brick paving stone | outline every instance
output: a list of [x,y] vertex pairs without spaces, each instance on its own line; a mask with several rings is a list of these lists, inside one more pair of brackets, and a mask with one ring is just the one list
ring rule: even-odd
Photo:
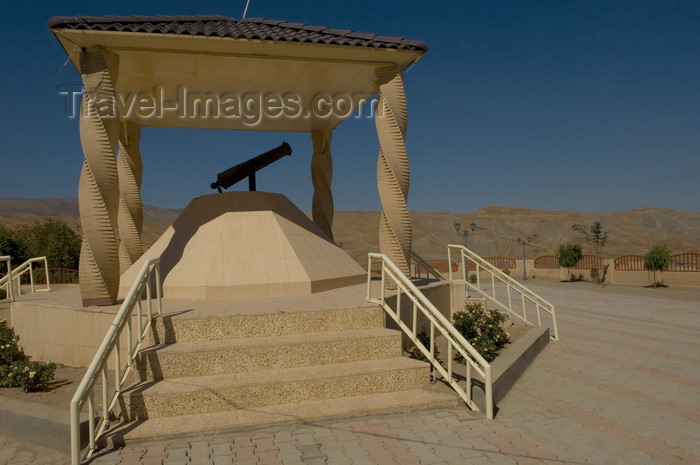
[[233,465],[233,457],[234,456],[231,455],[227,456],[218,456],[212,457],[212,459],[213,465]]
[[255,457],[255,451],[252,445],[247,447],[238,447],[234,445],[232,452],[236,461],[242,460],[246,460]]
[[223,442],[225,443],[210,444],[211,450],[210,457],[214,458],[215,457],[228,455],[233,456],[233,452],[232,448],[233,442]]
[[294,437],[298,446],[317,445],[318,445],[318,443],[316,439],[313,435],[312,433],[306,433],[304,434],[294,435]]
[[202,463],[211,463],[210,452],[206,451],[200,452],[194,452],[190,451],[188,454],[191,463],[197,464]]
[[303,465],[304,463],[298,455],[281,454],[277,454],[280,460],[283,464],[288,465]]
[[247,458],[239,460],[238,459],[234,459],[234,461],[235,465],[258,465],[258,461],[256,457],[251,457],[253,458]]
[[141,459],[141,464],[144,465],[163,465],[165,457],[161,456],[157,457],[149,457],[147,458],[145,457]]
[[328,463],[325,458],[319,457],[315,457],[317,458],[312,458],[304,461],[304,465],[327,465]]
[[257,439],[253,438],[254,449],[255,447],[256,452],[277,451],[278,449],[274,442],[274,435],[269,437],[259,438]]
[[166,448],[167,455],[166,460],[171,461],[188,461],[189,459],[188,455],[190,451],[189,448],[174,448],[168,449]]
[[333,436],[326,436],[319,438],[318,442],[322,450],[326,451],[332,449],[342,448],[342,445],[338,437],[334,434]]
[[301,453],[302,460],[306,460],[308,459],[322,457],[326,457],[326,453],[322,452],[319,444],[312,444],[308,445],[299,445],[298,448]]
[[233,438],[234,447],[252,446],[252,438],[247,436],[244,436],[240,435]]
[[296,440],[292,437],[291,432],[287,431],[280,431],[275,433],[274,438],[274,443],[277,445],[284,443],[292,443]]

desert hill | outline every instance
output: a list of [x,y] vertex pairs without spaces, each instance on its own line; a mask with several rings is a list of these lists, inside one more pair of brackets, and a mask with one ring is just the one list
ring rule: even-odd
[[[463,244],[464,238],[453,229],[455,221],[460,221],[463,228],[473,222],[477,223],[476,230],[468,235],[468,247],[483,256],[503,256],[517,258],[522,258],[522,249],[516,239],[531,237],[531,241],[526,248],[526,257],[531,258],[554,253],[560,244],[567,242],[577,242],[582,244],[584,253],[593,253],[592,247],[578,234],[570,229],[572,224],[579,223],[587,227],[599,220],[609,233],[607,245],[602,249],[602,255],[609,258],[627,254],[646,254],[652,245],[666,245],[675,253],[700,251],[700,215],[681,211],[655,208],[645,208],[628,211],[596,213],[565,211],[550,211],[492,205],[470,213],[430,212],[411,211],[413,226],[413,247],[423,258],[437,258],[446,256],[446,243]],[[345,249],[357,260],[365,256],[369,249],[378,250],[378,234],[379,212],[336,212],[334,222],[336,241],[342,241]]]
[[[468,236],[469,248],[483,256],[502,256],[522,258],[522,247],[518,245],[517,238],[532,238],[525,250],[528,258],[554,253],[560,244],[570,241],[582,243],[585,253],[593,253],[592,249],[578,234],[571,230],[571,224],[580,223],[588,226],[599,220],[609,233],[608,242],[601,254],[610,258],[626,254],[645,254],[652,245],[666,245],[675,253],[700,251],[700,214],[651,207],[628,211],[596,213],[565,211],[550,211],[493,205],[468,213],[432,212],[412,212],[414,250],[426,258],[438,258],[446,256],[446,245],[450,243],[463,244],[463,236],[455,231],[454,224],[458,219],[464,227],[475,221],[476,231]],[[60,219],[79,229],[77,199],[0,199],[0,224],[11,227],[30,223],[43,218]],[[337,211],[334,218],[334,237],[354,259],[361,263],[366,262],[366,252],[379,250],[378,239],[379,212]],[[180,212],[146,205],[144,209],[144,244],[151,245]]]
[[[64,221],[76,230],[80,228],[78,199],[62,198],[30,199],[22,198],[2,198],[0,202],[0,224],[9,227],[15,227],[29,224],[44,219],[51,219]],[[154,243],[179,214],[180,210],[171,210],[152,206],[144,205],[144,226],[142,236],[144,243],[149,246]]]

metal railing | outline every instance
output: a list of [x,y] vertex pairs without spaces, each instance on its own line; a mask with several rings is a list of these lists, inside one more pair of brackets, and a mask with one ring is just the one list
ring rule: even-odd
[[11,260],[11,256],[0,256],[0,262],[4,262],[6,266],[7,272],[5,276],[0,277],[0,290],[5,290],[6,296],[5,298],[11,301],[14,301],[14,296],[12,283],[10,278],[12,274]]
[[431,274],[437,279],[442,280],[446,280],[446,277],[438,270],[428,261],[424,259],[413,250],[411,253],[412,260],[415,266],[415,276],[421,277],[422,273],[422,270],[425,270],[427,279]]
[[[156,315],[162,314],[162,291],[160,275],[160,258],[145,262],[132,287],[120,308],[103,341],[70,403],[71,441],[71,465],[80,465],[82,459],[90,457],[96,449],[96,440],[104,431],[110,420],[110,412],[115,405],[143,341],[151,327],[154,315],[152,305],[152,277],[154,277],[157,305]],[[86,403],[88,407],[89,439],[87,449],[81,455],[80,414]],[[97,424],[95,420],[94,390],[99,378],[102,382],[102,413]],[[108,372],[108,362],[112,353],[114,357],[114,389],[109,393]],[[121,344],[120,337],[126,329],[126,345],[127,359],[124,365],[121,361]],[[145,291],[147,304],[147,316],[145,325],[141,303]],[[137,332],[135,341],[132,334],[132,317],[136,307],[136,316]]]
[[[376,281],[380,289],[380,298],[372,298],[372,274],[369,270],[367,276],[367,301],[379,304],[430,362],[433,367],[469,406],[474,410],[480,410],[472,398],[472,371],[480,375],[484,383],[486,417],[492,420],[494,416],[493,393],[491,366],[465,339],[437,309],[385,255],[371,252],[368,256],[368,270],[372,269],[373,260],[381,264],[381,278]],[[435,339],[437,335],[443,336],[447,343],[447,368],[443,367],[435,353]],[[418,311],[429,321],[429,347],[425,346],[418,338]],[[453,365],[460,362],[453,360],[458,353],[466,362],[466,374],[463,387],[455,376]],[[402,301],[404,296],[410,300],[410,326],[402,320]],[[396,309],[391,308],[387,301],[387,292],[388,287],[394,288]]]
[[[451,260],[454,250],[458,253],[462,271],[460,279],[454,279],[451,271],[449,275],[450,282],[464,282],[468,290],[473,290],[501,307],[508,312],[509,316],[515,317],[527,324],[534,326],[542,326],[542,312],[549,314],[551,321],[552,339],[559,340],[554,306],[541,297],[470,250],[460,245],[449,244],[448,249],[448,259]],[[476,269],[476,283],[471,283],[468,279],[465,266],[467,262],[475,264]],[[481,272],[482,270],[490,276],[490,289],[482,290]],[[537,325],[528,319],[528,305],[536,307]],[[514,296],[520,303],[520,312],[516,311],[518,304],[513,302]]]
[[[31,288],[31,292],[46,292],[51,290],[48,271],[48,263],[46,257],[37,257],[29,259],[14,269],[11,268],[11,257],[7,256],[1,256],[0,260],[5,262],[9,271],[5,276],[0,279],[0,289],[5,289],[9,299],[14,300],[14,294],[15,286],[11,283],[16,280],[16,289],[18,297],[22,293],[21,286],[21,279],[23,275],[28,274]],[[37,289],[33,273],[34,269],[33,264],[43,262],[43,266],[45,271],[45,283],[46,287]]]

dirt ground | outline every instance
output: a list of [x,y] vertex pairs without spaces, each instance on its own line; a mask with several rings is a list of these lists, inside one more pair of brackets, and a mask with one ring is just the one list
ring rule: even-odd
[[55,378],[50,384],[49,389],[45,391],[31,392],[27,393],[20,389],[16,388],[0,388],[0,396],[10,398],[31,402],[44,405],[51,407],[69,410],[70,406],[70,402],[82,379],[86,371],[86,368],[80,367],[69,367],[60,365],[56,367]]

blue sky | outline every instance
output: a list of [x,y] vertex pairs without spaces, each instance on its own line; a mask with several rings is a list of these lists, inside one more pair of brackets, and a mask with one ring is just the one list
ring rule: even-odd
[[[381,1],[251,1],[247,17],[264,17],[425,41],[430,51],[404,75],[409,111],[407,146],[411,169],[410,210],[468,212],[493,204],[553,210],[612,211],[652,206],[700,212],[700,2],[694,1]],[[56,91],[61,86],[80,86],[79,75],[45,25],[52,16],[98,15],[215,14],[241,18],[246,0],[214,2],[202,1],[41,2],[12,2],[4,11],[1,81],[3,92],[0,122],[0,197],[76,197],[82,159],[77,120],[65,117],[65,98]],[[284,193],[304,211],[309,211],[313,192],[310,175],[311,141],[307,134],[143,128],[141,147],[144,169],[142,196],[145,203],[168,208],[184,208],[192,198],[213,192],[209,185],[220,171],[288,140],[295,153],[257,174],[258,190]],[[351,119],[337,127],[333,140],[334,173],[333,186],[336,210],[380,210],[376,183],[377,139],[373,120]],[[232,189],[247,189],[245,181]]]

